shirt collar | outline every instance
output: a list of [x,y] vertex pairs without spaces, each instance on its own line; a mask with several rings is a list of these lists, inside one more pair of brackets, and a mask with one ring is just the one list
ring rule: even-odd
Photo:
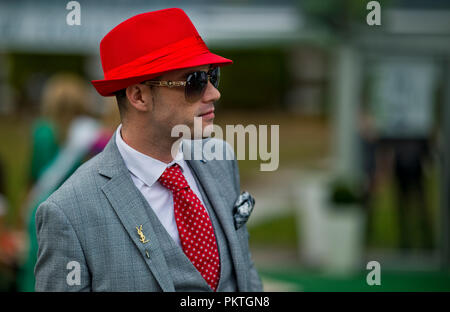
[[116,144],[128,170],[148,186],[151,187],[159,178],[162,175],[166,168],[176,164],[180,165],[182,171],[184,172],[187,165],[184,159],[184,156],[182,150],[182,143],[175,158],[168,164],[140,152],[134,149],[127,144],[126,144],[121,135],[121,123],[116,130]]

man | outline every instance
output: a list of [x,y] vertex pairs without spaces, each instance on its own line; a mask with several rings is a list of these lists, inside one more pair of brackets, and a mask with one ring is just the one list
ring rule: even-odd
[[247,227],[235,225],[236,202],[240,197],[238,166],[235,160],[189,160],[192,151],[187,143],[173,149],[179,153],[173,157],[171,152],[178,139],[171,136],[172,127],[180,124],[187,125],[193,132],[195,116],[201,119],[202,130],[212,125],[214,117],[214,103],[221,97],[218,89],[219,67],[230,64],[230,60],[211,54],[186,14],[181,9],[167,9],[134,16],[118,25],[105,36],[100,45],[100,51],[105,80],[92,81],[98,92],[105,96],[116,95],[122,122],[103,152],[79,168],[37,211],[36,220],[39,245],[38,260],[35,270],[37,291],[262,291],[262,284],[250,258]]

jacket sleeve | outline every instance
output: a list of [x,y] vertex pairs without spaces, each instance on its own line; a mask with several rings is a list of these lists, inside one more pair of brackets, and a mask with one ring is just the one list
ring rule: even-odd
[[39,246],[37,262],[35,268],[35,276],[36,280],[35,289],[37,291],[90,291],[91,287],[90,276],[81,245],[76,233],[72,225],[67,218],[62,209],[59,208],[56,203],[50,201],[46,201],[39,206],[36,215],[36,221],[37,237]]
[[[249,275],[250,275],[249,287],[248,291],[253,292],[263,292],[263,287],[262,282],[256,269],[253,262],[250,250],[248,248],[248,262],[250,265]],[[235,157],[233,161],[232,160],[233,167],[235,187],[237,188],[237,193],[240,194],[240,177],[238,163]],[[249,236],[246,224],[244,225],[245,237],[247,240],[247,247],[248,245],[248,240]],[[227,144],[228,149],[232,148]]]

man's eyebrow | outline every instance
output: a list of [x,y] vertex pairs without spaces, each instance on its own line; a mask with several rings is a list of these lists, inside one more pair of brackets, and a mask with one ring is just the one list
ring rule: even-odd
[[183,78],[187,78],[187,76],[191,73],[196,71],[194,70],[188,70],[184,72],[181,74],[182,79]]

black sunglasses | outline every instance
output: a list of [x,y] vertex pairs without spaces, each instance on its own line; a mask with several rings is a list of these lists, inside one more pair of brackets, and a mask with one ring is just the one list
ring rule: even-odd
[[202,97],[204,91],[209,81],[211,82],[213,86],[217,89],[219,84],[220,76],[220,67],[216,67],[211,69],[207,72],[203,71],[199,71],[193,72],[188,74],[185,81],[171,81],[149,80],[142,83],[144,84],[153,86],[168,87],[185,87],[185,97],[188,102],[194,102],[198,100]]

